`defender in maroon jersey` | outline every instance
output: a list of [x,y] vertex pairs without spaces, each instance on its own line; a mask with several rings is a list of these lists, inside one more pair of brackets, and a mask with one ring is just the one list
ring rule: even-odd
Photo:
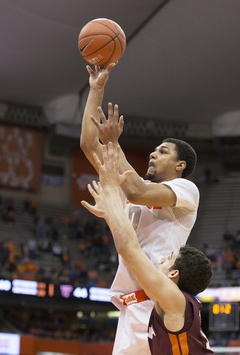
[[156,311],[156,309],[153,310],[150,320],[148,330],[148,337],[151,354],[155,355],[159,355],[159,349],[164,349],[163,355],[175,355],[179,354],[184,355],[214,354],[210,349],[208,340],[202,331],[201,326],[201,321],[200,310],[202,307],[202,303],[189,293],[183,292],[186,300],[186,304],[184,324],[183,328],[177,332],[170,332],[165,326],[162,320]]

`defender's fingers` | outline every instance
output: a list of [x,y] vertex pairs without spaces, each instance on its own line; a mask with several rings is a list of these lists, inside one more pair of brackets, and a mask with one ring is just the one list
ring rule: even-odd
[[100,118],[102,122],[106,122],[107,120],[105,115],[101,107],[98,107],[98,110]]
[[102,148],[103,159],[105,166],[108,162],[108,150],[106,145],[103,145]]
[[116,148],[114,156],[114,163],[115,169],[119,170],[119,163],[120,151],[120,147],[119,144]]
[[91,114],[90,117],[91,120],[98,129],[100,125],[100,124]]
[[113,146],[112,142],[109,142],[108,145],[108,154],[111,159],[113,158],[114,154]]
[[126,171],[120,176],[124,177],[124,181],[129,175],[134,174],[134,171],[130,170],[129,170],[127,171]]
[[119,107],[116,103],[114,106],[114,118],[118,120],[119,114]]
[[100,193],[100,187],[96,181],[94,179],[93,184],[96,194],[98,194],[99,191]]
[[101,168],[102,167],[102,163],[101,162],[95,152],[93,155],[93,157],[98,167]]
[[97,198],[98,195],[96,191],[92,188],[91,184],[88,184],[87,186],[90,193],[94,199]]
[[124,122],[124,117],[122,116],[120,116],[119,121],[119,126],[121,130],[123,130]]
[[108,105],[108,117],[111,116],[113,116],[113,106],[111,102],[109,102]]
[[81,203],[83,206],[91,212],[91,208],[94,207],[87,202],[83,200],[82,199]]

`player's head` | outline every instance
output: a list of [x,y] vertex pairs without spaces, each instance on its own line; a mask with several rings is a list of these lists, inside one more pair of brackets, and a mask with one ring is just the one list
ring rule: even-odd
[[172,180],[176,178],[186,177],[194,170],[196,163],[196,154],[193,148],[187,143],[183,141],[173,138],[167,138],[158,146],[154,150],[149,157],[149,164],[148,169],[146,175],[146,179],[155,182],[159,182]]
[[173,264],[168,271],[175,270],[179,271],[178,287],[183,291],[185,291],[195,296],[196,295],[206,289],[210,283],[212,275],[212,268],[210,260],[206,256],[203,252],[191,246],[185,245],[180,248],[176,258]]
[[175,144],[175,149],[177,152],[177,160],[186,162],[186,166],[183,171],[182,173],[182,177],[184,178],[188,176],[194,171],[196,164],[197,160],[197,156],[195,150],[193,149],[191,145],[184,141],[178,139],[172,138],[167,138],[162,141],[162,143],[167,142]]

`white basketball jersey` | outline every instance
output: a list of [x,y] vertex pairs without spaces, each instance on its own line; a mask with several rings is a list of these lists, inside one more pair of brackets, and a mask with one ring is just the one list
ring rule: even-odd
[[[120,191],[125,211],[132,224],[135,231],[138,237],[139,243],[142,249],[156,267],[163,256],[167,256],[173,251],[178,249],[187,242],[188,237],[196,219],[199,200],[199,193],[198,189],[194,183],[184,178],[178,178],[170,181],[162,182],[162,184],[167,185],[173,190],[177,198],[176,207],[156,207],[152,206],[136,205],[129,202],[121,190]],[[110,290],[111,301],[119,308],[119,295],[141,289],[140,285],[134,276],[125,264],[121,256],[119,256],[119,266],[114,280]]]

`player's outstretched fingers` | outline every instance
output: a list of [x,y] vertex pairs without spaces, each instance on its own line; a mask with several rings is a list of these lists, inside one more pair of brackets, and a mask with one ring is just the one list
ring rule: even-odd
[[[105,144],[104,146],[103,144],[102,149],[102,154],[105,167],[108,163],[108,150]],[[100,166],[99,167],[100,169]]]
[[96,155],[94,152],[93,157],[99,169],[101,169],[102,165],[102,164],[97,155]]
[[100,125],[100,123],[93,117],[95,116],[90,115],[90,118],[91,120],[98,129]]
[[103,123],[107,121],[106,117],[101,107],[99,105],[98,109],[99,115],[102,122]]
[[119,144],[116,148],[114,158],[114,168],[117,170],[119,170],[119,161],[120,151],[120,147]]
[[[91,184],[88,184],[87,186],[90,193],[94,199],[96,198],[98,194],[97,193],[92,187]],[[93,184],[94,186],[94,182],[97,183],[94,181],[93,180]]]
[[99,194],[102,189],[101,186],[102,185],[98,183],[94,180],[93,179],[93,184],[96,194]]
[[108,119],[113,117],[113,105],[110,101],[108,104]]
[[86,68],[89,74],[91,75],[95,73],[89,65],[87,65]]
[[83,206],[88,210],[91,212],[92,208],[92,206],[87,202],[83,200],[81,202],[82,206]]
[[106,68],[109,74],[113,69],[116,65],[117,65],[118,61],[114,63],[110,63]]
[[114,106],[114,112],[113,116],[114,120],[118,122],[119,116],[119,107],[116,103]]

